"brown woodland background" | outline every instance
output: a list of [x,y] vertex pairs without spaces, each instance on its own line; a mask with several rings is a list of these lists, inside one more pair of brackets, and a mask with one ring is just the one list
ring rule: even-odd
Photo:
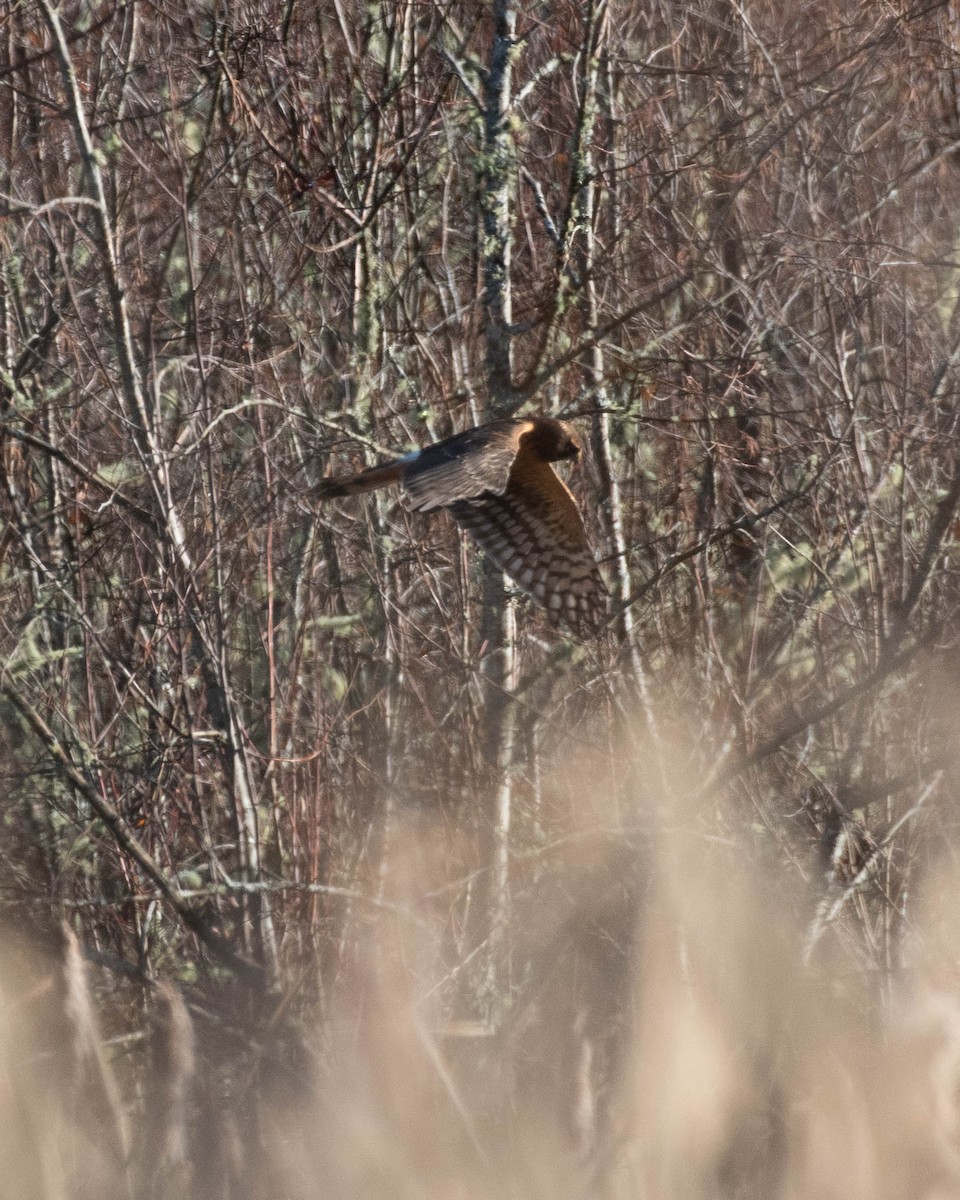
[[[960,1196],[960,946],[956,927],[960,310],[960,11],[946,0],[548,0],[541,3],[302,0],[88,3],[21,0],[0,8],[0,781],[2,922],[0,1157],[20,1196]],[[324,474],[363,466],[499,415],[563,415],[590,440],[584,464],[570,475],[612,592],[610,623],[599,640],[577,641],[508,589],[447,519],[409,514],[392,491],[317,507],[310,490]]]

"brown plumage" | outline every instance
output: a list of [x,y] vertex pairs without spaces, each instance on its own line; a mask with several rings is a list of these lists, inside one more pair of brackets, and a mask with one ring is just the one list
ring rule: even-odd
[[335,477],[322,481],[314,493],[321,499],[350,495],[400,483],[410,509],[426,512],[445,507],[496,564],[556,620],[562,620],[579,632],[596,632],[606,615],[606,590],[588,542],[580,511],[571,492],[550,466],[552,462],[579,459],[583,449],[575,431],[564,422],[548,418],[495,421],[444,440],[396,461],[352,475]]

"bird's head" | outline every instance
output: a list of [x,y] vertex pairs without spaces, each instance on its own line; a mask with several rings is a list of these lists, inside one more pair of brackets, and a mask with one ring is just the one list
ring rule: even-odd
[[550,418],[539,418],[533,435],[537,452],[544,461],[579,461],[582,455],[582,444],[575,430],[566,422]]

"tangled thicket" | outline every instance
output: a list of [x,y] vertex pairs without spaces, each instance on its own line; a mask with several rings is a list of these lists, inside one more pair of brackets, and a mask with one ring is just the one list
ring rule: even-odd
[[[37,993],[78,1113],[89,1091],[112,1133],[88,1159],[84,1132],[34,1062],[9,1067],[40,1114],[79,1139],[49,1144],[25,1115],[0,1150],[42,1147],[33,1195],[78,1195],[72,1154],[101,1190],[151,1187],[156,1194],[260,1195],[281,1176],[291,1195],[453,1188],[454,1176],[533,1193],[549,1176],[519,1173],[511,1129],[579,1164],[555,1185],[641,1195],[830,1195],[835,1130],[860,1128],[822,1078],[845,1034],[850,1097],[863,1097],[862,1195],[945,1196],[960,1188],[951,1099],[955,951],[936,889],[950,893],[955,845],[959,342],[955,199],[960,174],[960,21],[952,3],[854,0],[559,1],[548,6],[239,0],[229,5],[22,1],[0,15],[0,707],[3,739],[1,903],[10,930],[7,1048],[35,1045],[13,1011]],[[589,644],[558,634],[465,546],[452,524],[407,513],[391,494],[318,507],[309,497],[319,477],[508,412],[562,414],[589,436],[591,451],[575,479],[612,592],[609,629]],[[346,1150],[311,1158],[309,1119]],[[913,1146],[908,1168],[885,1161],[888,1136]],[[683,1074],[697,1073],[707,1098],[692,1117]],[[326,1112],[342,1085],[348,1137]],[[759,931],[773,877],[781,910]],[[817,1029],[789,995],[819,1004]],[[201,1116],[220,1130],[199,1153]],[[898,1070],[917,1085],[893,1099]]]

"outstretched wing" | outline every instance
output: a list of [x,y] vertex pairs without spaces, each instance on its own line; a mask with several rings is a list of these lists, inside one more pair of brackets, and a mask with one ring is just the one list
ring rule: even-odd
[[449,505],[454,518],[510,577],[556,620],[563,620],[579,633],[598,631],[606,615],[606,590],[590,547],[581,515],[573,496],[549,464],[522,450],[517,456],[503,494],[490,492]]
[[535,428],[534,422],[525,420],[505,420],[491,423],[426,447],[406,462],[403,478],[403,489],[411,509],[427,511],[445,507],[486,494],[501,495],[507,490],[511,472],[519,451],[521,438]]
[[520,439],[535,428],[535,421],[507,419],[472,429],[385,464],[353,474],[333,476],[320,481],[313,494],[323,500],[365,492],[401,482],[410,509],[429,511],[486,492],[503,493],[520,446]]

